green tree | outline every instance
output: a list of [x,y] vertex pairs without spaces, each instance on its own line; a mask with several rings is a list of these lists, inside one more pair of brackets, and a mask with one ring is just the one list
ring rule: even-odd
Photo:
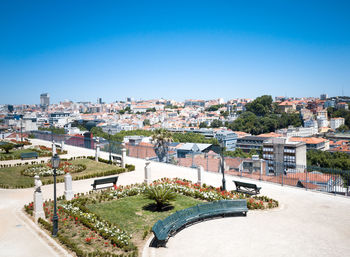
[[149,119],[145,119],[143,122],[144,127],[145,126],[149,126],[150,124],[150,120]]
[[199,125],[199,128],[207,128],[207,124],[205,122],[201,122]]
[[10,143],[8,143],[0,145],[0,149],[4,150],[6,153],[7,155],[14,147],[14,145]]
[[213,128],[217,128],[222,127],[223,124],[222,121],[218,120],[213,120],[211,123],[211,127]]
[[272,104],[273,100],[271,96],[269,95],[264,95],[260,97],[257,97],[253,102],[246,104],[246,110],[251,112],[259,116],[263,116],[268,114],[272,112]]
[[349,127],[346,125],[344,124],[337,128],[337,131],[345,133],[343,132],[345,132],[349,130]]

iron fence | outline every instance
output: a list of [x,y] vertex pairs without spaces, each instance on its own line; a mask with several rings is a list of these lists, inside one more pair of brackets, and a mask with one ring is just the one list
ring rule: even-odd
[[[317,166],[300,165],[290,162],[279,163],[260,159],[240,158],[236,157],[224,156],[224,164],[225,174],[233,175],[251,179],[270,182],[274,183],[302,188],[306,190],[315,190],[334,194],[349,195],[350,175],[350,171],[337,169],[316,167]],[[49,141],[54,141],[59,144],[65,143],[66,144],[90,149],[94,149],[99,144],[102,151],[120,154],[123,147],[127,148],[127,156],[144,159],[147,158],[154,161],[158,161],[159,159],[152,145],[148,144],[126,144],[123,146],[121,142],[105,140],[98,142],[94,139],[90,137],[62,135],[47,133],[40,131],[36,131],[32,133],[36,138]],[[166,158],[163,158],[169,163],[175,165],[195,168],[201,165],[206,171],[213,172],[221,172],[220,165],[221,156],[213,151],[206,153],[194,153],[189,151],[188,153],[179,155],[176,148],[169,148]]]

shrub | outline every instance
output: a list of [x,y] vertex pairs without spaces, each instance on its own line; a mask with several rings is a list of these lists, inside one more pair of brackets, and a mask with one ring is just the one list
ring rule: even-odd
[[175,200],[176,196],[174,189],[166,185],[161,184],[154,187],[150,187],[146,189],[145,193],[144,193],[147,198],[155,201],[157,206],[157,210],[161,210],[164,205],[169,203],[171,200]]

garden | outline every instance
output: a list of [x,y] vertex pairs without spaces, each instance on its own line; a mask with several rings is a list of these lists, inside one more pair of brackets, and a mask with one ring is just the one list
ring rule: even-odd
[[[34,146],[29,148],[25,148],[22,146],[27,145],[31,144],[30,143],[25,141],[23,143],[16,141],[12,141],[11,143],[7,142],[3,142],[0,146],[1,151],[0,154],[0,161],[21,159],[21,153],[25,153],[34,152],[38,153],[39,158],[40,157],[48,157],[52,156],[52,148],[51,148],[44,146]],[[55,150],[59,155],[68,153],[66,152],[68,151],[62,151],[59,149]]]
[[[125,169],[118,166],[95,161],[84,157],[80,158],[73,158],[69,160],[65,159],[61,159],[60,166],[57,170],[57,183],[64,182],[64,175],[69,172],[72,176],[73,180],[87,179],[89,178],[105,176],[117,174],[134,170],[135,166],[127,164]],[[18,166],[0,168],[0,188],[26,188],[34,186],[34,177],[36,174],[40,176],[43,185],[53,183],[53,170],[49,159],[48,162],[43,161],[39,164],[31,164],[27,163],[26,165],[18,164]]]
[[[177,211],[205,202],[228,199],[247,199],[247,205],[250,210],[255,209],[263,210],[278,207],[278,202],[265,196],[249,196],[231,191],[222,191],[211,186],[195,184],[188,180],[163,178],[148,185],[143,183],[96,191],[91,191],[85,194],[77,194],[72,201],[66,201],[63,196],[58,199],[59,230],[57,240],[68,248],[78,256],[104,256],[125,257],[138,256],[151,233],[151,228],[157,220],[162,219]],[[53,203],[50,199],[44,203],[45,219],[39,219],[39,223],[50,234],[52,230]],[[25,206],[25,210],[28,214],[33,215],[33,202]]]

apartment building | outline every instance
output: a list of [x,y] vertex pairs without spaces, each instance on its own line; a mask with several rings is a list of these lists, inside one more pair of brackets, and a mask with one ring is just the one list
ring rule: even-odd
[[270,138],[263,143],[263,159],[266,160],[268,173],[278,175],[284,173],[284,174],[292,172],[303,172],[306,165],[306,144],[303,142],[297,142],[289,141],[285,138]]
[[338,118],[331,118],[330,121],[330,125],[331,129],[335,130],[340,127],[340,126],[345,124],[345,119],[340,117]]
[[234,132],[225,130],[219,130],[221,131],[217,131],[215,135],[215,138],[217,138],[219,142],[223,142],[223,144],[227,151],[235,151],[237,142],[237,136]]

